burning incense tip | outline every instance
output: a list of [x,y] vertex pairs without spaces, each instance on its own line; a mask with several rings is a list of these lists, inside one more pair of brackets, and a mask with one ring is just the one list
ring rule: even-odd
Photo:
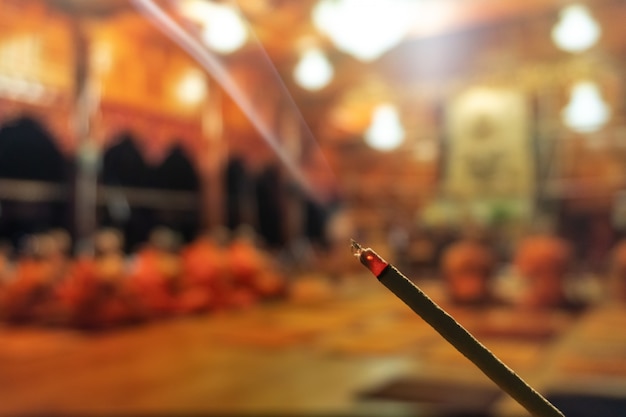
[[378,277],[389,265],[386,261],[370,248],[364,248],[358,243],[353,239],[351,239],[351,249],[354,256],[358,258],[361,263],[369,269],[372,273]]
[[358,258],[361,254],[363,250],[362,246],[357,242],[353,239],[351,239],[350,242],[351,246],[350,244],[351,250],[353,255]]

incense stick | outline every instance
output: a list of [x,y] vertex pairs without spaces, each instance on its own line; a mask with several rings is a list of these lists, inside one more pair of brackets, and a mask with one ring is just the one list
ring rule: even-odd
[[370,248],[364,248],[352,239],[351,246],[353,253],[378,279],[385,286],[413,310],[461,353],[471,361],[487,376],[535,417],[565,417],[562,413],[547,400],[493,354],[451,316],[440,307],[406,277],[392,265],[388,263]]

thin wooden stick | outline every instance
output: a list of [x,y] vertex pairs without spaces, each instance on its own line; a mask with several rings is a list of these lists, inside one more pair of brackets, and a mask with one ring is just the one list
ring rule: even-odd
[[544,397],[529,385],[482,344],[452,317],[433,301],[397,269],[385,261],[370,248],[364,248],[356,242],[352,241],[352,251],[359,259],[379,280],[384,285],[431,326],[461,353],[471,361],[487,376],[535,417],[565,417],[562,413]]

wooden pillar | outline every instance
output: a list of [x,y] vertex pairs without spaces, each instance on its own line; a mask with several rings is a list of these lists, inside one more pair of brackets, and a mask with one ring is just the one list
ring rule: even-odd
[[[300,194],[295,186],[289,186],[284,196],[284,201],[283,205],[285,213],[283,224],[283,231],[287,245],[297,242],[303,235],[304,213],[304,205]],[[291,159],[295,161],[300,161],[302,153],[302,141],[301,122],[289,111],[284,112],[280,111],[278,116],[279,128],[279,134],[283,144],[284,148]],[[287,169],[283,169],[283,182],[290,182],[289,176],[290,174]]]
[[209,92],[203,110],[203,132],[204,140],[203,153],[201,157],[202,173],[202,188],[201,192],[202,204],[202,211],[201,224],[204,229],[209,230],[225,226],[226,222],[224,207],[225,203],[224,170],[228,152],[228,147],[223,135],[223,101],[222,92],[215,83],[210,83]]
[[74,228],[76,243],[76,252],[93,252],[93,236],[97,226],[96,210],[97,206],[97,183],[100,152],[91,135],[91,117],[97,104],[94,86],[90,79],[89,56],[89,41],[79,16],[72,19],[72,31],[75,55],[74,99],[72,120],[77,143],[76,150],[76,168],[73,200],[74,208]]
[[243,190],[240,197],[241,205],[241,224],[253,227],[254,230],[259,230],[258,205],[256,195],[256,181],[259,171],[258,167],[254,166],[254,164],[246,164],[246,179],[243,185]]

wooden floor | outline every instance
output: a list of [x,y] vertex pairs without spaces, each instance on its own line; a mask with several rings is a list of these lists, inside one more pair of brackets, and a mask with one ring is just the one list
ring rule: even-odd
[[[248,310],[174,319],[146,325],[94,334],[55,329],[0,327],[0,415],[160,415],[271,414],[420,415],[433,408],[433,404],[366,400],[358,395],[399,377],[494,388],[490,381],[399,301],[377,284],[345,291],[337,299],[308,305],[283,303],[255,307]],[[595,310],[578,319],[559,313],[527,317],[501,310],[471,311],[456,308],[449,311],[504,361],[540,390],[575,391],[598,389],[626,397],[626,307],[614,306]],[[492,407],[501,415],[518,415],[520,409],[504,396]],[[428,289],[435,299],[442,297],[436,286]]]

